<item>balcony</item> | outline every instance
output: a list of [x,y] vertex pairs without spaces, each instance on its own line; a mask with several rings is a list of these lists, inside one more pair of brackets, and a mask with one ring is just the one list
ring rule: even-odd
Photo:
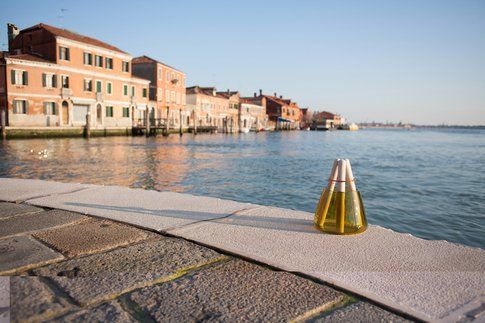
[[172,84],[177,84],[178,83],[178,79],[173,79],[171,80]]
[[64,99],[69,99],[72,95],[72,90],[68,88],[61,88],[61,98]]

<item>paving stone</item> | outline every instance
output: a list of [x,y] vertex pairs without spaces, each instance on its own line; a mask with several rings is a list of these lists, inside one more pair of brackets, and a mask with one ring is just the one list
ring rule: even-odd
[[149,316],[160,322],[213,321],[224,321],[228,322],[249,321],[269,322],[278,321],[288,321],[304,315],[310,311],[328,306],[343,300],[345,295],[328,287],[286,272],[276,272],[263,267],[239,260],[234,259],[187,275],[176,280],[157,285],[147,287],[133,292],[125,296],[128,300],[137,304],[141,310],[147,312]]
[[81,190],[85,188],[91,187],[91,185],[72,183],[62,183],[40,180],[9,178],[0,178],[0,200],[3,201],[13,202],[18,201],[24,201],[33,198],[44,196],[67,193]]
[[18,236],[0,240],[0,274],[5,275],[12,272],[25,269],[29,267],[32,267],[50,263],[57,260],[63,259],[62,255],[47,247],[39,242],[28,236]]
[[29,205],[23,204],[10,203],[4,202],[0,202],[0,219],[23,214],[39,212],[43,211],[43,209]]
[[382,227],[371,225],[362,234],[346,236],[325,234],[317,230],[313,223],[313,213],[270,207],[259,207],[232,215],[226,218],[202,222],[170,231],[171,234],[262,262],[287,271],[301,272],[310,276],[340,287],[426,321],[445,319],[454,311],[464,311],[465,305],[483,296],[485,282],[485,250],[443,241],[424,240],[408,234],[398,233]]
[[75,213],[59,210],[51,210],[48,211],[30,214],[3,219],[0,219],[0,238],[9,236],[48,228],[66,224],[81,220],[88,217]]
[[348,305],[330,312],[327,314],[309,321],[313,323],[336,322],[367,322],[371,323],[376,322],[413,322],[393,313],[376,306],[369,303],[359,301]]
[[155,240],[117,249],[100,254],[96,254],[77,259],[72,259],[37,269],[33,273],[42,276],[49,276],[73,298],[81,304],[88,304],[115,296],[138,287],[142,287],[155,281],[162,281],[182,273],[189,268],[217,260],[222,256],[212,250],[178,239],[161,237]]
[[11,276],[11,318],[13,322],[40,321],[62,314],[67,311],[76,307],[71,304],[64,298],[58,295],[54,292],[38,277],[16,276]]
[[113,301],[108,303],[104,303],[96,307],[87,310],[83,310],[70,314],[64,316],[47,322],[88,322],[93,323],[97,322],[101,323],[110,322],[121,322],[126,323],[137,322],[139,321],[135,320],[125,311],[123,309],[117,301]]
[[0,279],[0,323],[5,323],[10,322],[10,277],[6,276],[1,276]]
[[121,246],[158,236],[157,234],[142,230],[129,226],[111,221],[94,219],[91,218],[86,221],[79,222],[75,224],[35,233],[34,236],[56,250],[67,256],[78,256],[107,250],[119,246]]

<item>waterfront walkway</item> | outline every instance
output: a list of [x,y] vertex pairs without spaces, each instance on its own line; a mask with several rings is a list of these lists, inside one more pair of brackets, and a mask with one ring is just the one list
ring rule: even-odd
[[[403,321],[413,319],[448,321],[482,319],[485,278],[485,251],[442,241],[428,241],[374,226],[361,235],[343,237],[323,234],[313,228],[311,214],[301,212],[176,193],[136,190],[119,187],[58,183],[32,180],[0,179],[0,202],[0,214],[0,275],[10,277],[0,277],[0,323],[10,311],[12,321],[41,320],[68,321],[79,320],[98,321],[209,321],[257,320],[262,321]],[[10,308],[6,295],[10,286]]]

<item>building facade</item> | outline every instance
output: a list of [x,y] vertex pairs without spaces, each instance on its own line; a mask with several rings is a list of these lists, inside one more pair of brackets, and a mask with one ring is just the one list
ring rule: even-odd
[[345,121],[340,115],[325,111],[320,111],[322,112],[318,112],[313,115],[312,123],[312,127],[316,129],[328,130],[330,129],[337,128],[341,126],[345,123]]
[[231,133],[239,132],[238,131],[239,92],[231,92],[223,94],[221,92],[217,92],[215,87],[205,87],[195,86],[186,88],[186,96],[187,108],[192,110],[195,122],[197,127],[214,127],[218,132]]
[[85,126],[87,115],[90,119],[90,125],[94,128],[131,127],[135,116],[147,108],[148,101],[149,81],[131,75],[131,56],[117,48],[101,41],[66,30],[43,24],[39,24],[20,31],[14,25],[8,24],[9,50],[0,57],[0,109],[5,112],[7,126],[14,127],[80,127]]
[[261,89],[258,96],[255,92],[254,97],[247,97],[245,99],[255,104],[263,106],[266,110],[266,114],[268,115],[268,122],[271,123],[271,126],[278,130],[285,129],[290,130],[299,129],[302,115],[301,110],[297,104],[290,99],[286,99],[281,96],[278,97],[276,92],[273,96],[263,94]]
[[151,81],[150,86],[149,97],[154,110],[154,118],[169,123],[170,128],[187,128],[193,123],[193,111],[190,109],[186,109],[185,73],[177,69],[147,56],[141,56],[133,59],[132,63],[133,75]]
[[240,98],[239,117],[239,126],[240,132],[256,131],[267,130],[267,124],[268,118],[265,107],[261,105],[256,104],[249,100],[244,98]]

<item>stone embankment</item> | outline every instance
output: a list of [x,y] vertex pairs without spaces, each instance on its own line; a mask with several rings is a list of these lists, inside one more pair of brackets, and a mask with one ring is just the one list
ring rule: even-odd
[[120,321],[232,321],[241,320],[264,321],[400,321],[415,320],[438,321],[470,321],[483,319],[483,293],[485,285],[485,251],[442,241],[428,241],[372,225],[362,234],[354,236],[337,236],[322,234],[312,226],[312,214],[302,212],[177,193],[136,190],[128,188],[1,178],[0,184],[0,222],[0,320],[31,321],[115,320]]

